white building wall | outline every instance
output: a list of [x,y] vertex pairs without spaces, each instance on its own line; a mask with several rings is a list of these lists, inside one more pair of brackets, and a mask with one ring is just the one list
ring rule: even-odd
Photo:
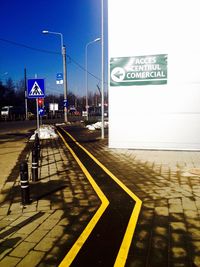
[[198,0],[192,0],[188,1],[184,0],[167,1],[161,0],[142,0],[138,1],[134,0],[108,0],[108,17],[109,63],[111,58],[166,54],[168,55],[168,71],[167,84],[159,85],[149,85],[109,86],[109,147],[149,149],[179,149],[200,150],[200,145],[200,46],[199,29],[200,21]]

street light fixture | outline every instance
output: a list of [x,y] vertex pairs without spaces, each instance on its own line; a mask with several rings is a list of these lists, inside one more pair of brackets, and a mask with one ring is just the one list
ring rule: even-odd
[[64,90],[64,120],[66,124],[68,122],[67,113],[67,72],[66,55],[66,47],[64,45],[63,38],[63,34],[58,32],[54,32],[46,30],[43,30],[42,33],[45,34],[50,34],[59,35],[61,40],[61,50],[63,62],[63,74]]
[[88,46],[92,44],[101,40],[101,38],[97,38],[92,41],[86,44],[85,49],[85,74],[86,90],[86,117],[87,115],[86,119],[88,120],[88,78],[87,63],[87,52]]

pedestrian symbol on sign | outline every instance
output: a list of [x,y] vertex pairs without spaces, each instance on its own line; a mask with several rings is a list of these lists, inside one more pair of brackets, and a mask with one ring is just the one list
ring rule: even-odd
[[30,96],[39,95],[43,95],[43,93],[37,82],[35,80],[35,83],[34,83],[32,88],[29,94]]
[[28,79],[27,87],[27,91],[28,95],[27,93],[28,98],[44,98],[45,96],[45,92],[44,79]]

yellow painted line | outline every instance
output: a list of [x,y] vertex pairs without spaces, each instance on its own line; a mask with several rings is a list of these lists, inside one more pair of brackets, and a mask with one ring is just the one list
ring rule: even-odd
[[137,222],[141,207],[142,203],[142,201],[137,197],[136,196],[137,200],[134,198],[136,202],[135,206],[129,221],[124,237],[114,265],[114,267],[121,267],[125,265],[128,254],[128,253],[134,233]]
[[91,184],[93,188],[102,202],[99,208],[94,215],[86,227],[77,240],[67,254],[59,265],[59,267],[68,267],[73,261],[81,248],[91,233],[95,226],[98,221],[99,220],[109,204],[108,200],[103,193],[90,174],[82,163],[64,139],[62,135],[58,132],[59,135],[63,141],[65,145],[69,150],[72,155],[80,167],[87,178]]
[[138,218],[141,209],[142,203],[142,201],[130,190],[113,174],[100,162],[87,150],[80,144],[75,140],[73,136],[71,136],[68,132],[63,129],[70,138],[94,160],[111,178],[129,195],[136,203],[130,218],[129,221],[123,240],[121,245],[115,262],[114,267],[122,267],[125,265],[133,235],[134,233]]

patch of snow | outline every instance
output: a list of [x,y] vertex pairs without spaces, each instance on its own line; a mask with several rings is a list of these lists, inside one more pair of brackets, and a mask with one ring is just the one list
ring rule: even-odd
[[[102,122],[96,122],[96,123],[89,125],[86,126],[87,129],[93,131],[93,130],[97,130],[102,128]],[[104,128],[108,128],[108,124],[109,124],[106,120],[104,123]]]
[[54,125],[58,126],[61,126],[66,125],[64,122],[62,123],[57,123]]
[[35,130],[34,134],[31,136],[30,141],[35,140],[35,136],[37,132],[38,133],[39,139],[54,139],[58,138],[58,136],[55,132],[55,127],[52,125],[41,125],[39,129]]
[[92,125],[87,125],[86,127],[87,129],[93,131],[91,130],[96,130],[94,126]]

